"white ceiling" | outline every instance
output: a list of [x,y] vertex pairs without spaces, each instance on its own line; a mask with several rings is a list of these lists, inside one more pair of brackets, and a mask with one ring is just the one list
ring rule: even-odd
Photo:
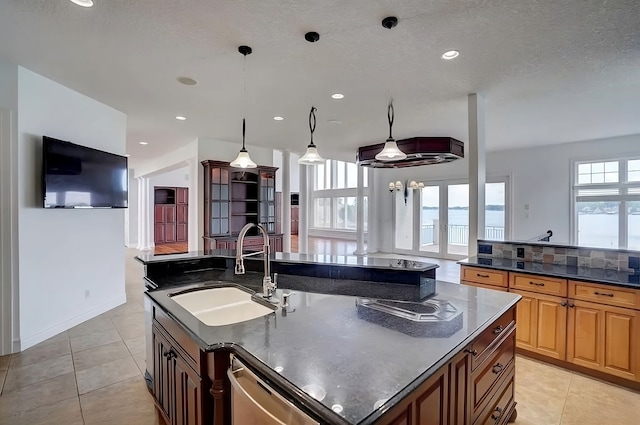
[[[640,132],[640,0],[323,0],[319,1],[285,0],[96,0],[93,9],[80,8],[68,0],[1,0],[0,5],[0,60],[15,62],[128,114],[128,149],[134,158],[142,159],[164,153],[200,136],[239,142],[242,112],[242,57],[236,47],[248,43],[255,51],[246,61],[248,144],[303,151],[308,141],[308,111],[312,104],[318,108],[317,145],[325,156],[351,159],[358,146],[381,142],[387,137],[386,108],[388,97],[394,96],[396,113],[395,138],[446,135],[467,142],[467,93],[482,92],[487,102],[487,145],[490,150],[560,143]],[[390,14],[400,18],[394,30],[383,29],[379,21]],[[314,45],[303,40],[306,31],[319,31],[322,39]],[[451,48],[461,51],[460,57],[451,61],[440,60],[440,55]],[[198,80],[197,86],[183,86],[175,79],[184,75]],[[338,102],[329,96],[338,91],[346,97]],[[187,122],[175,121],[175,115],[187,115]],[[284,122],[273,121],[275,115],[285,116]],[[138,141],[149,141],[149,146],[139,146]]]

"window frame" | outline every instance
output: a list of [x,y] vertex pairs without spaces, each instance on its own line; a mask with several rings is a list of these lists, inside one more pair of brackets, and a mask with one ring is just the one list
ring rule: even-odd
[[[571,161],[571,179],[570,183],[571,191],[570,216],[570,240],[571,244],[582,247],[611,248],[579,244],[579,210],[576,205],[580,202],[618,202],[618,246],[612,249],[628,249],[629,234],[628,219],[628,202],[640,202],[640,181],[628,181],[628,162],[640,160],[640,156],[636,153],[626,155],[610,157],[594,157],[575,159]],[[608,162],[618,162],[618,183],[579,183],[579,166],[582,164],[605,163]],[[617,194],[606,194],[591,196],[578,194],[583,189],[601,190],[612,189],[618,190]],[[638,194],[628,193],[634,189],[639,190]]]

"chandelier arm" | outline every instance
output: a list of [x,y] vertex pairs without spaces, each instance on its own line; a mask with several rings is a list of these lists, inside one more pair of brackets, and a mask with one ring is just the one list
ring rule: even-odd
[[316,119],[315,112],[317,109],[313,106],[312,106],[310,111],[309,118],[310,140],[310,146],[315,146],[313,139],[313,135],[316,127]]
[[389,139],[392,139],[392,128],[394,121],[394,113],[393,100],[390,100],[388,107],[388,113],[389,133]]

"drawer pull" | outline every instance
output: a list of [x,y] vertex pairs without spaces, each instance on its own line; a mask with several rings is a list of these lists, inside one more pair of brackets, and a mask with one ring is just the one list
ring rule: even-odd
[[472,355],[472,356],[476,356],[478,353],[476,349],[466,349],[463,351]]
[[497,364],[493,366],[492,371],[495,374],[500,374],[505,366],[500,363],[497,363]]
[[477,273],[476,276],[479,277],[484,278],[488,278],[491,276]]
[[531,281],[529,281],[529,284],[537,286],[544,287],[545,285],[544,283],[540,283]]
[[498,422],[502,416],[503,412],[503,409],[497,406],[491,416],[492,419],[498,423]]
[[601,293],[597,291],[595,291],[594,294],[597,295],[610,297],[614,297],[614,294],[612,293]]
[[493,334],[497,335],[499,334],[504,330],[503,326],[500,325],[498,326],[493,330]]

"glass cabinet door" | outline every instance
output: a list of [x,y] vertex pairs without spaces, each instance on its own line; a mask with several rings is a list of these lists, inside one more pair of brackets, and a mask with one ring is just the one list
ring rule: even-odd
[[228,169],[216,167],[211,169],[211,235],[224,235],[229,233],[229,173]]
[[275,232],[275,172],[262,172],[260,176],[260,222],[266,227],[268,232],[271,233]]

